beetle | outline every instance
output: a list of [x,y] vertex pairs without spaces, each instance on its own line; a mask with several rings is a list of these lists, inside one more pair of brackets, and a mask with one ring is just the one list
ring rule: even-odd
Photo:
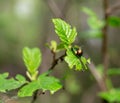
[[76,56],[81,57],[83,54],[83,50],[80,48],[82,47],[76,46],[72,47],[71,49]]

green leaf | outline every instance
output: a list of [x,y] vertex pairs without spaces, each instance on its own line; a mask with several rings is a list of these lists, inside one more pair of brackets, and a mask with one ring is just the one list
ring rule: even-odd
[[105,23],[97,18],[98,17],[89,17],[87,21],[88,25],[92,28],[90,29],[100,29],[104,27]]
[[64,21],[60,19],[55,19],[51,20],[53,21],[55,27],[55,31],[57,35],[58,35],[60,39],[64,44],[68,46],[69,45],[73,43],[74,42],[77,35],[76,28],[74,27],[75,28],[71,28],[71,26]]
[[112,16],[111,15],[108,19],[108,24],[113,27],[120,27],[120,17]]
[[101,30],[90,29],[90,30],[84,32],[80,32],[79,36],[82,38],[87,39],[91,39],[95,38],[96,39],[100,39],[104,36],[103,35]]
[[26,66],[28,71],[32,74],[34,74],[37,70],[40,65],[41,61],[41,54],[40,49],[36,48],[31,49],[27,47],[26,46],[23,50],[23,58],[25,65]]
[[82,65],[79,59],[74,55],[72,51],[68,49],[66,53],[67,53],[67,57],[66,55],[65,60],[68,64],[68,65],[70,68],[71,69],[75,66],[76,66],[76,70],[81,70],[82,69]]
[[59,80],[59,79],[56,78],[51,76],[47,76],[48,73],[43,73],[45,74],[40,75],[37,80],[33,81],[27,85],[26,84],[23,88],[22,87],[18,93],[18,96],[21,97],[32,96],[35,91],[39,89],[42,89],[44,91],[48,90],[52,93],[56,92],[57,91],[62,88],[62,86]]
[[84,7],[83,6],[81,10],[88,15],[94,17],[96,17],[95,11],[94,13],[90,8]]
[[18,96],[20,97],[33,96],[33,93],[37,90],[39,89],[39,85],[37,81],[33,81],[23,87],[18,91]]
[[2,74],[0,74],[0,78],[6,78],[10,75],[8,74],[10,73],[6,72]]
[[7,79],[9,75],[8,73],[3,73],[5,74],[0,74],[0,92],[4,92],[8,91],[19,88],[20,87],[27,82],[25,78],[23,76],[19,75],[16,76],[16,80],[13,78]]
[[99,95],[100,97],[106,100],[111,103],[112,102],[120,102],[120,89],[113,89],[107,92],[101,92]]
[[87,64],[90,63],[90,59],[86,59],[85,57],[81,56],[80,60],[84,69],[88,69]]
[[22,84],[23,84],[27,82],[24,76],[23,76],[19,74],[17,74],[15,78],[17,80]]
[[105,21],[99,19],[95,12],[88,8],[84,7],[83,6],[82,11],[88,15],[88,17],[87,22],[90,28],[90,30],[84,33],[83,34],[85,38],[102,38],[103,37],[102,30],[102,29],[105,25]]
[[65,58],[65,60],[68,64],[68,65],[70,68],[71,70],[75,65],[75,70],[80,70],[87,69],[86,64],[88,63],[86,59],[87,58],[81,57],[80,58],[75,55],[71,49],[67,49],[67,53],[66,51],[67,55]]
[[94,12],[89,8],[84,7],[83,6],[82,11],[88,15],[89,16],[87,20],[87,22],[91,29],[98,29],[99,30],[103,28],[105,24],[105,22],[101,20],[97,17],[96,13]]
[[93,30],[91,29],[90,31],[86,32],[86,36],[89,38],[102,38],[103,37],[102,32],[101,30]]
[[42,90],[44,91],[49,90],[52,94],[62,88],[62,86],[59,80],[59,79],[56,78],[52,76],[47,76],[43,74],[44,75],[40,75],[38,79],[39,84]]
[[114,76],[119,75],[120,75],[120,68],[112,68],[108,69],[107,74],[110,76],[116,75]]
[[64,43],[61,42],[61,43],[57,45],[57,51],[60,51],[65,49]]

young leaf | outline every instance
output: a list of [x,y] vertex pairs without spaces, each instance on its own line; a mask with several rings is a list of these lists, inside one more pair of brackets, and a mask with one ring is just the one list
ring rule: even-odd
[[43,73],[45,74],[40,75],[37,80],[33,81],[27,85],[26,85],[22,88],[21,89],[18,93],[18,95],[19,97],[32,96],[35,91],[39,89],[42,89],[44,91],[48,90],[52,93],[56,92],[57,91],[62,88],[62,85],[61,85],[59,80],[57,78],[50,76],[45,75],[48,73]]
[[56,52],[57,48],[57,42],[53,40],[52,40],[49,45],[48,42],[46,45],[51,51]]
[[41,54],[40,49],[36,48],[31,49],[27,47],[26,46],[23,50],[23,58],[25,65],[26,66],[28,71],[32,74],[34,74],[37,70],[40,65],[41,61]]
[[52,40],[51,43],[51,50],[53,50],[53,52],[56,52],[57,46],[57,42]]
[[20,87],[27,82],[25,78],[23,76],[19,75],[16,76],[16,80],[17,79],[16,81],[14,78],[7,79],[9,75],[7,74],[9,73],[3,73],[5,74],[0,74],[0,92],[4,92],[8,91],[19,88]]
[[82,70],[82,68],[83,70],[82,65],[79,59],[79,58],[74,55],[73,50],[72,52],[69,48],[66,53],[67,53],[67,57],[66,55],[65,60],[68,64],[68,66],[72,69],[75,65],[76,70]]
[[69,45],[73,43],[74,42],[77,35],[76,28],[74,27],[75,28],[71,28],[71,26],[64,21],[60,19],[55,19],[51,20],[53,21],[55,27],[55,31],[57,35],[58,35],[60,39],[64,44],[68,46]]

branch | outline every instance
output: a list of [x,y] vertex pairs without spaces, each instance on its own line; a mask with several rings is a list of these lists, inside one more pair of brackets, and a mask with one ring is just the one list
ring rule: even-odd
[[47,0],[47,3],[49,7],[53,14],[57,17],[62,17],[63,14],[62,13],[60,9],[54,1],[55,0]]
[[54,0],[47,0],[48,7],[49,7],[53,14],[54,15],[57,17],[64,19],[65,19],[65,17],[67,9],[69,6],[68,4],[70,4],[70,0],[66,0],[63,4],[62,8],[60,9]]
[[116,11],[116,10],[120,9],[120,3],[118,3],[116,4],[111,7],[107,9],[107,14],[109,15]]
[[[107,51],[108,45],[108,36],[107,32],[108,28],[108,23],[106,22],[106,23],[102,30],[103,35],[102,44],[102,50],[103,60],[104,74],[103,79],[104,77],[104,83],[106,83],[107,77],[108,61],[108,49]],[[107,21],[107,20],[109,16],[107,12],[108,6],[108,0],[103,0],[104,12],[104,20]],[[106,87],[107,89],[107,86]]]
[[102,91],[105,91],[106,89],[105,83],[102,77],[98,71],[97,71],[95,66],[91,61],[91,64],[89,64],[89,69],[91,73],[97,82],[99,86]]

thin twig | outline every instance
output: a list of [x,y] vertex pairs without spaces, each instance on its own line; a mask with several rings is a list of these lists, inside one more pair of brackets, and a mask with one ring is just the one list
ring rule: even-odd
[[56,65],[58,64],[59,60],[63,61],[65,56],[66,56],[66,53],[62,55],[53,61],[52,65],[49,69],[49,70],[53,70]]
[[37,96],[45,93],[42,91],[36,90],[33,95],[33,99],[32,99],[31,103],[33,103],[37,100]]
[[36,90],[33,95],[33,97],[31,103],[34,103],[35,102],[37,98],[38,90]]

